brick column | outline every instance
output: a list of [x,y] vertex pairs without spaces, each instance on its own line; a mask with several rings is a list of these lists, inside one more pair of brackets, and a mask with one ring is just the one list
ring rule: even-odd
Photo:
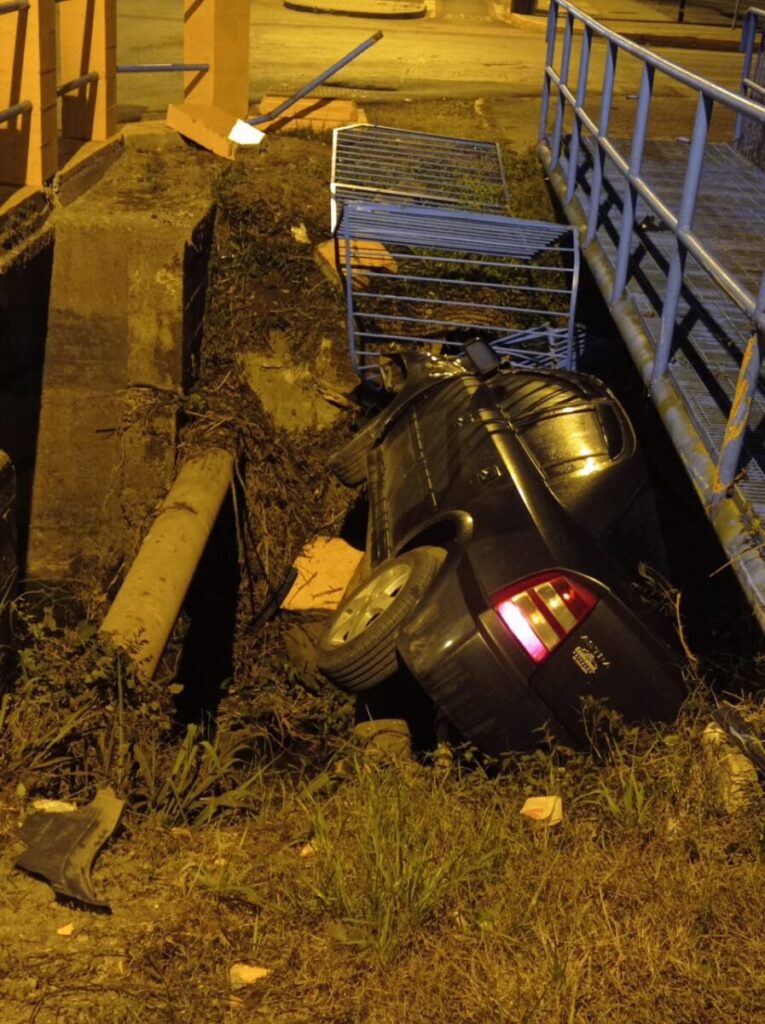
[[39,187],[57,172],[56,45],[54,0],[31,0],[30,7],[19,13],[0,15],[0,108],[5,109],[26,100],[32,103],[32,110],[0,125],[0,184]]
[[97,81],[86,84],[62,97],[62,134],[65,138],[104,141],[116,133],[116,0],[68,0],[59,6],[60,84],[72,81],[90,72],[96,72],[99,77]]
[[184,0],[184,63],[209,63],[209,72],[189,72],[184,75],[184,101],[188,103],[215,106],[241,118],[246,117],[249,107],[249,22],[250,0]]

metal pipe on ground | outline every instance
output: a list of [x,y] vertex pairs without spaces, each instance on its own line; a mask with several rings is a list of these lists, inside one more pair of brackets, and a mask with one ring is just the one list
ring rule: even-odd
[[330,78],[334,74],[359,56],[382,38],[384,33],[380,30],[377,31],[300,89],[268,113],[248,118],[246,122],[249,126],[254,126],[274,120],[292,106]]
[[100,628],[100,633],[109,637],[133,659],[139,678],[150,679],[155,671],[178,616],[188,589],[232,480],[234,459],[231,452],[214,447],[192,456],[184,463],[160,508],[121,587]]

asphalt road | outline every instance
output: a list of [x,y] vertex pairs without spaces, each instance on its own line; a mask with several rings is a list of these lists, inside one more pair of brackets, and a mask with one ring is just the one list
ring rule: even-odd
[[[383,21],[299,12],[285,9],[281,0],[253,0],[251,11],[251,97],[257,98],[266,93],[287,94],[317,75],[377,29],[382,28],[385,37],[332,80],[336,87],[361,92],[363,98],[479,97],[500,94],[516,97],[539,96],[545,48],[543,18],[532,27],[517,28],[495,19],[490,0],[440,0],[427,18],[401,21]],[[118,0],[118,59],[120,63],[168,62],[182,60],[182,25],[180,0]],[[150,75],[122,75],[117,88],[122,117],[160,114],[168,102],[182,98],[180,74]],[[738,88],[740,54],[685,50],[665,50],[662,54],[729,87]],[[639,70],[626,59],[620,71],[617,94],[628,96],[637,91]],[[676,96],[679,89],[667,79],[657,79],[657,95]],[[592,82],[600,82],[602,59],[595,54]]]

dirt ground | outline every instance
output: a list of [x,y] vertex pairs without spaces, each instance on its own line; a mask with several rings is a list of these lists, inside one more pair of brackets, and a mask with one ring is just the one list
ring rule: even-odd
[[[754,787],[735,814],[723,816],[698,746],[710,699],[701,667],[688,667],[693,696],[677,728],[656,731],[610,728],[592,754],[548,749],[495,766],[478,765],[470,750],[441,765],[431,756],[397,768],[370,762],[352,742],[353,706],[285,652],[286,634],[301,618],[261,615],[308,536],[339,531],[355,499],[325,473],[326,458],[354,428],[343,298],[315,263],[313,246],[329,237],[330,146],[327,138],[282,136],[223,171],[215,186],[219,211],[200,380],[185,402],[184,444],[235,443],[241,457],[236,499],[225,512],[186,605],[184,654],[168,659],[153,684],[139,684],[124,661],[95,640],[90,616],[64,623],[18,610],[16,622],[22,649],[18,685],[0,704],[0,1013],[3,1024],[258,1022],[333,1024],[560,1022],[652,1024],[657,1021],[765,1021],[763,795]],[[39,795],[87,801],[107,781],[128,801],[121,826],[96,863],[93,883],[112,911],[101,915],[57,901],[46,884],[14,869],[21,821]],[[489,107],[449,102],[384,107],[385,124],[505,142],[513,133]],[[506,149],[512,215],[552,218],[555,214],[533,154]],[[535,828],[518,813],[527,795],[561,793],[565,823],[555,830]],[[185,152],[168,149],[158,158],[169,179]],[[237,965],[264,969],[253,981],[237,983]]]

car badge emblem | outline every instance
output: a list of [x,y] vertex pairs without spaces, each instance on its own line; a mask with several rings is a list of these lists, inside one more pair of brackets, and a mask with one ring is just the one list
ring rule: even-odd
[[582,646],[578,646],[573,650],[572,659],[575,664],[584,674],[589,675],[596,673],[599,666],[596,656],[589,650]]

